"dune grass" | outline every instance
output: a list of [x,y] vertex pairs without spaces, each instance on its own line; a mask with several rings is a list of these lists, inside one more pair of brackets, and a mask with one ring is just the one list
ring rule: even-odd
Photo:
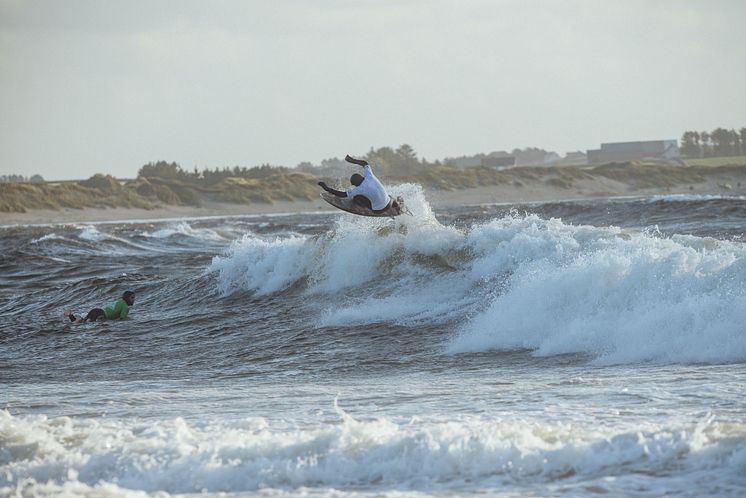
[[[109,175],[95,175],[88,180],[38,183],[0,183],[0,212],[23,212],[34,209],[89,208],[101,208],[118,207],[152,209],[166,205],[180,205],[199,206],[207,202],[224,202],[241,204],[270,203],[281,201],[302,201],[316,199],[320,190],[316,183],[321,179],[305,172],[280,169],[264,171],[259,178],[227,177],[214,184],[197,183],[174,178],[140,177],[134,180],[118,180]],[[462,169],[447,165],[440,165],[404,175],[389,174],[384,180],[389,184],[412,182],[431,188],[443,190],[467,189],[482,186],[513,186],[546,185],[559,189],[571,189],[579,180],[609,179],[626,184],[632,189],[667,188],[704,182],[709,178],[725,182],[737,182],[746,177],[746,155],[734,158],[707,158],[689,166],[633,162],[608,164],[594,167],[571,166],[559,167],[521,167],[502,170],[481,166]],[[325,179],[331,185],[347,189],[347,179]]]
[[131,190],[122,188],[115,191],[102,189],[73,182],[62,183],[10,183],[0,184],[0,212],[25,212],[30,209],[49,209],[58,210],[62,208],[69,208],[80,209],[92,207],[100,208],[111,207],[119,207],[151,209],[157,207],[155,203]]
[[243,204],[266,203],[281,201],[310,200],[318,195],[317,179],[310,174],[299,172],[287,173],[279,172],[262,179],[227,178],[214,185],[205,186],[193,184],[176,179],[150,178],[141,177],[130,181],[120,181],[108,175],[96,175],[84,181],[47,182],[43,183],[0,183],[0,212],[24,212],[35,209],[47,209],[58,210],[64,208],[82,209],[87,208],[111,208],[118,207],[152,209],[165,205],[178,205],[199,206],[208,201],[227,202]]

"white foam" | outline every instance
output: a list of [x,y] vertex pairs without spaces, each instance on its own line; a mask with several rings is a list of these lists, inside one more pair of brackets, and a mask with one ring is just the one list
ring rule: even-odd
[[579,352],[595,355],[602,363],[651,361],[664,362],[725,362],[746,360],[746,337],[741,330],[746,316],[746,290],[743,283],[746,272],[746,257],[743,244],[684,236],[663,239],[641,234],[623,236],[619,230],[567,226],[559,222],[527,219],[514,221],[514,235],[502,234],[502,248],[485,258],[487,264],[474,265],[489,275],[507,267],[510,273],[503,286],[505,290],[492,298],[485,310],[475,317],[449,345],[450,352],[479,351],[494,349],[531,348],[539,355]]
[[52,240],[65,240],[65,237],[58,235],[54,233],[50,233],[36,239],[34,239],[29,243],[34,244],[36,244],[47,241]]
[[292,284],[302,276],[307,265],[308,255],[304,245],[307,240],[303,237],[275,238],[270,241],[251,235],[246,235],[241,239],[232,243],[225,257],[215,256],[207,272],[217,273],[219,290],[226,295],[239,290],[251,290],[261,294],[277,292]]
[[332,306],[324,296],[318,326],[338,326],[387,322],[408,325],[468,320],[446,347],[450,353],[522,348],[533,349],[537,355],[585,352],[601,363],[654,362],[729,362],[746,360],[746,335],[741,332],[746,319],[746,246],[741,243],[689,236],[662,238],[656,234],[566,224],[559,220],[513,214],[462,231],[438,224],[420,190],[414,186],[404,186],[408,205],[414,214],[390,220],[340,215],[332,231],[317,237],[290,237],[265,240],[250,235],[233,244],[225,256],[215,258],[209,270],[218,273],[218,284],[224,293],[247,289],[260,293],[278,292],[298,282],[306,282],[307,293],[334,296]]
[[3,439],[3,456],[0,460],[0,494],[7,495],[20,488],[60,491],[73,496],[88,494],[93,487],[103,495],[117,496],[132,491],[179,493],[210,492],[248,492],[263,489],[298,490],[307,488],[431,490],[487,489],[510,485],[543,484],[571,474],[578,480],[643,471],[662,480],[675,467],[678,483],[699,471],[707,471],[710,480],[723,485],[746,484],[743,475],[746,447],[746,425],[707,420],[673,426],[641,425],[626,427],[585,426],[470,416],[444,421],[425,418],[397,421],[386,418],[359,421],[337,407],[338,421],[300,425],[292,421],[269,422],[260,418],[230,422],[191,424],[180,418],[158,421],[54,418],[39,416],[12,416],[6,411],[0,412],[0,433]]
[[160,239],[164,239],[179,235],[187,237],[216,241],[224,240],[224,237],[214,230],[205,228],[201,229],[196,229],[191,226],[185,221],[181,221],[181,222],[173,224],[167,227],[150,232],[146,231],[141,234],[145,237]]
[[648,202],[684,202],[701,201],[720,200],[741,201],[746,200],[746,196],[740,195],[727,195],[705,194],[669,194],[667,195],[656,195],[650,198]]
[[101,241],[110,238],[108,234],[101,232],[91,225],[86,225],[82,227],[80,234],[78,234],[78,238],[88,241]]
[[171,249],[167,247],[161,247],[149,246],[137,243],[132,240],[109,233],[98,230],[94,224],[75,225],[75,228],[82,230],[77,235],[79,239],[91,242],[99,242],[104,241],[111,242],[115,242],[127,247],[114,249],[110,246],[103,248],[107,253],[114,254],[130,254],[133,248],[138,251],[153,252],[163,252],[161,253],[171,252]]

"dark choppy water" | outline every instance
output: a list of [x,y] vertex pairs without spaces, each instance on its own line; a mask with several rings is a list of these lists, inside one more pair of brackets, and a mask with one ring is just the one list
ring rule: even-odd
[[[416,186],[400,187],[414,213],[391,221],[321,213],[106,224],[0,227],[0,495],[43,496],[129,496],[135,494],[214,494],[275,496],[347,496],[460,495],[535,496],[620,495],[737,496],[746,493],[746,273],[746,199],[681,196],[452,209],[434,214]],[[71,325],[61,318],[67,307],[80,312],[107,304],[128,288],[139,295],[129,321]]]

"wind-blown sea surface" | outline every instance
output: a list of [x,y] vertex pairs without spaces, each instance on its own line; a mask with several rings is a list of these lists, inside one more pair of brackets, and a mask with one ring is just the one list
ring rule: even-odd
[[[692,196],[595,200],[513,206],[472,206],[433,212],[418,186],[403,185],[394,192],[405,197],[412,214],[392,219],[362,218],[339,212],[0,228],[0,496],[164,496],[175,495],[356,497],[389,496],[744,496],[746,488],[746,199]],[[74,325],[62,318],[66,308],[81,312],[108,304],[130,288],[138,294],[128,320]]]

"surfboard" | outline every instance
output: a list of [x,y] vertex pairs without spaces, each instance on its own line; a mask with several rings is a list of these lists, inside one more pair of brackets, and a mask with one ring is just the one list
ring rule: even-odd
[[341,210],[354,214],[362,216],[379,217],[394,217],[402,214],[404,207],[404,202],[401,197],[397,197],[398,208],[391,207],[391,202],[386,209],[380,212],[375,212],[368,208],[355,203],[352,198],[346,197],[338,197],[327,192],[321,192],[320,195],[323,200],[335,207]]

